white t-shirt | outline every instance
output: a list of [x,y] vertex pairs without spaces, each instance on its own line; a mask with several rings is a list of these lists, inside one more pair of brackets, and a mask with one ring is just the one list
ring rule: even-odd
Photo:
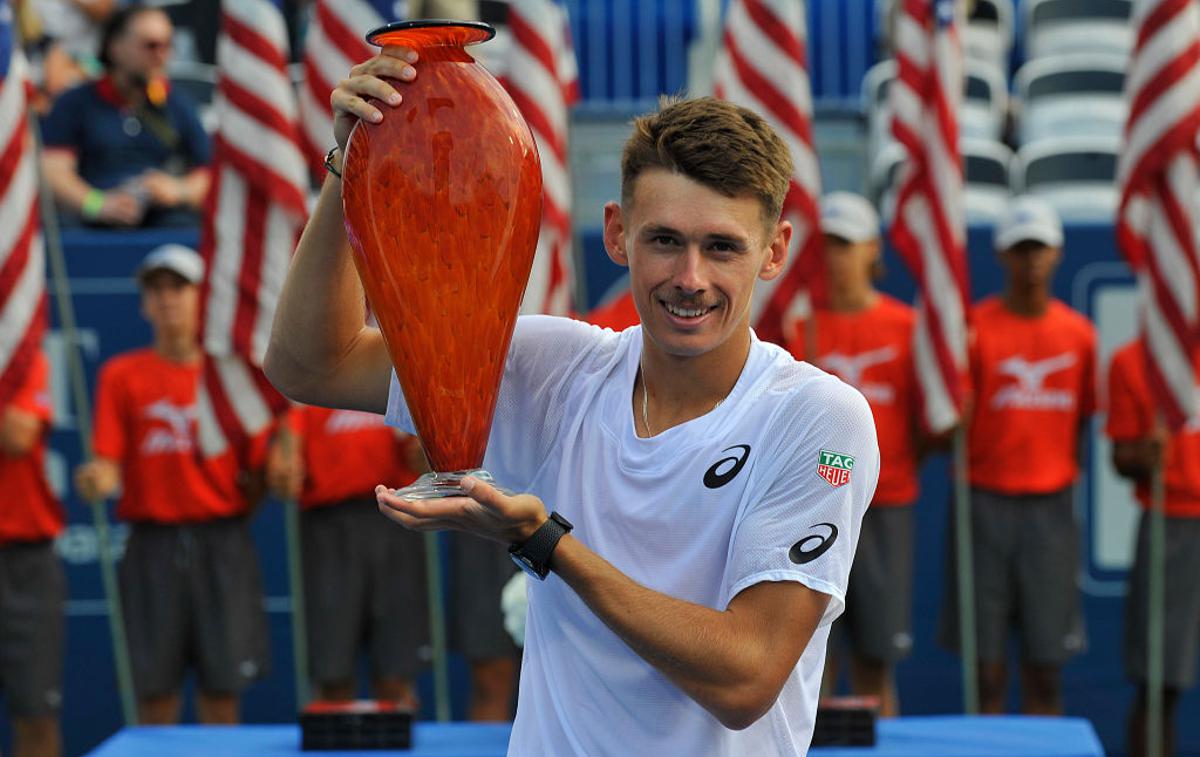
[[[630,403],[642,346],[640,326],[618,333],[563,318],[529,316],[518,319],[499,394],[484,465],[501,484],[515,491],[530,491],[575,524],[574,536],[639,584],[673,597],[722,611],[741,590],[763,581],[796,581],[832,597],[821,623],[768,714],[741,732],[728,729],[628,647],[553,573],[543,582],[531,581],[518,710],[509,747],[509,755],[756,755],[803,755],[810,744],[830,624],[841,612],[862,517],[873,495],[880,465],[874,424],[867,403],[856,390],[775,346],[754,339],[744,368],[730,395],[711,412],[647,439],[637,437]],[[394,375],[387,422],[412,433],[412,423]]]

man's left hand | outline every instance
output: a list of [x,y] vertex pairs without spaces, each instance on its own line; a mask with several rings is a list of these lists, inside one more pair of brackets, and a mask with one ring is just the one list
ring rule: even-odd
[[173,207],[184,204],[186,200],[186,186],[182,180],[161,171],[153,170],[146,172],[142,178],[143,185],[152,204],[156,206],[167,207]]
[[505,495],[495,488],[473,477],[465,477],[460,485],[468,496],[421,500],[406,500],[395,495],[391,489],[381,485],[376,488],[377,501],[381,512],[390,519],[413,531],[458,530],[471,533],[493,541],[508,544],[523,544],[547,518],[545,504],[537,497],[530,494]]

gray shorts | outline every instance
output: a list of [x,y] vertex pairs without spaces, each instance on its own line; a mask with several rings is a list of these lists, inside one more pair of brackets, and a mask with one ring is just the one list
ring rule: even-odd
[[[1079,584],[1079,529],[1074,516],[1073,489],[1069,488],[1046,495],[1009,495],[971,488],[971,502],[978,659],[985,662],[1003,662],[1007,657],[1010,628],[1017,631],[1024,661],[1041,665],[1060,665],[1087,648]],[[947,649],[959,650],[957,578],[955,555],[953,508],[948,533],[949,554],[939,640]]]
[[849,581],[845,611],[831,632],[844,636],[855,656],[883,663],[894,663],[909,655],[912,647],[911,624],[911,591],[913,564],[913,511],[911,506],[869,507],[863,518],[861,531]]
[[501,608],[501,592],[506,582],[517,569],[508,554],[506,546],[465,533],[453,532],[449,534],[450,551],[448,646],[470,660],[515,656],[519,651],[503,626],[503,614]]
[[66,598],[66,583],[62,565],[53,548],[53,542],[48,541],[16,543],[0,546],[0,688],[12,716],[18,718],[52,715],[58,712],[61,704],[62,668],[64,649],[63,604]]
[[366,651],[372,678],[415,677],[420,667],[419,650],[428,640],[425,557],[422,536],[390,523],[380,513],[374,496],[306,510],[301,512],[301,540],[304,570],[306,619],[311,677],[316,683],[330,685],[354,681],[359,654]]
[[165,695],[180,690],[187,668],[194,668],[200,690],[216,694],[235,693],[266,673],[269,660],[267,622],[258,556],[246,518],[230,518],[195,524],[173,525],[134,522],[119,573],[135,687],[140,698]]
[[[1193,687],[1197,679],[1197,666],[1200,653],[1200,534],[1200,518],[1171,518],[1166,518],[1165,561],[1164,664],[1164,682],[1167,687],[1183,690]],[[1139,528],[1135,562],[1129,578],[1129,590],[1125,608],[1125,629],[1124,654],[1126,671],[1132,680],[1146,682],[1148,602],[1149,513],[1143,513]]]

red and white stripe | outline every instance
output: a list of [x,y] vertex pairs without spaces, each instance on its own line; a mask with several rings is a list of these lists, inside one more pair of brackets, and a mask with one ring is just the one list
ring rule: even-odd
[[1176,430],[1197,413],[1196,358],[1200,343],[1200,190],[1200,5],[1193,0],[1143,0],[1135,6],[1132,21],[1138,33],[1126,82],[1126,94],[1131,107],[1117,173],[1121,196],[1116,223],[1118,242],[1139,279],[1141,320],[1148,372],[1155,396],[1169,426]]
[[521,307],[521,313],[571,314],[573,305],[573,268],[571,214],[571,189],[568,156],[569,107],[579,99],[577,65],[566,11],[563,6],[550,0],[513,0],[507,15],[511,46],[503,63],[500,79],[531,128],[539,150],[543,175],[543,220],[532,270]]
[[942,432],[957,423],[962,411],[967,339],[966,315],[969,291],[965,241],[964,179],[958,147],[958,116],[963,87],[963,55],[953,0],[903,0],[895,25],[897,76],[890,88],[893,136],[909,153],[900,173],[895,216],[891,229],[892,241],[912,272],[918,287],[918,316],[914,339],[914,355],[923,402],[923,422],[929,431]]
[[222,0],[222,32],[218,42],[218,131],[214,140],[213,185],[208,198],[201,249],[207,268],[201,295],[203,308],[202,339],[207,358],[198,402],[200,448],[209,458],[230,448],[243,451],[247,441],[267,428],[288,403],[267,381],[260,368],[290,258],[306,218],[307,169],[300,143],[296,98],[286,72],[288,38],[280,7],[267,0]]
[[332,144],[333,122],[330,94],[337,83],[348,75],[352,67],[374,55],[378,51],[365,41],[364,34],[390,20],[383,17],[372,3],[362,0],[317,0],[312,18],[305,36],[304,81],[299,90],[299,98],[304,152],[308,156],[310,167],[318,176],[322,174],[322,157]]
[[[24,383],[34,356],[40,348],[46,324],[46,307],[44,251],[39,227],[36,158],[27,121],[27,81],[25,60],[14,41],[6,75],[0,81],[0,407],[4,406]],[[6,24],[0,24],[0,33],[8,33],[12,28]]]
[[796,0],[732,0],[726,17],[723,38],[714,73],[714,95],[747,108],[763,116],[787,143],[795,166],[782,215],[794,225],[786,272],[771,282],[758,282],[752,304],[751,320],[760,339],[781,342],[791,323],[808,315],[810,296],[820,302],[824,282],[819,221],[820,172],[812,135],[812,96],[807,66],[805,4]]

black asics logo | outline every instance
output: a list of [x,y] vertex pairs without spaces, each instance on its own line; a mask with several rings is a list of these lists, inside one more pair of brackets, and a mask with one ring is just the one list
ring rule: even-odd
[[820,533],[810,534],[794,544],[789,551],[789,559],[794,563],[800,565],[806,564],[818,558],[830,549],[838,537],[838,529],[834,524],[828,523],[815,524],[812,528],[825,527],[829,528],[829,534],[825,535]]
[[[745,465],[751,449],[749,445],[741,444],[727,448],[722,452],[729,452],[735,450],[742,450],[740,455],[735,454],[720,459],[707,470],[703,479],[703,483],[707,488],[714,489],[722,487],[734,479]],[[730,463],[733,463],[723,471],[719,470]]]

